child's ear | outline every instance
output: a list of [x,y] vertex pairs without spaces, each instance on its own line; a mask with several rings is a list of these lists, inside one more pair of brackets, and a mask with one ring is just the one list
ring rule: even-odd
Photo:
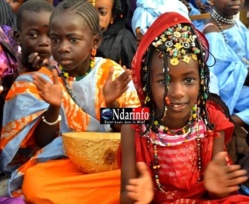
[[99,47],[102,41],[102,35],[100,34],[98,34],[94,36],[93,43],[93,48],[96,49]]
[[19,31],[14,31],[14,38],[17,44],[20,45],[21,44],[20,39],[20,35]]

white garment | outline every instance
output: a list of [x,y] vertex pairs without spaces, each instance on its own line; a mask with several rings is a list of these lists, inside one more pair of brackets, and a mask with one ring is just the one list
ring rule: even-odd
[[156,20],[158,16],[166,12],[177,12],[186,18],[189,19],[189,13],[187,8],[183,3],[178,0],[137,0],[136,5],[138,6],[137,7],[134,12],[132,19],[132,29],[134,34],[136,35],[136,28],[140,27],[140,30],[143,35],[145,34],[149,26]]

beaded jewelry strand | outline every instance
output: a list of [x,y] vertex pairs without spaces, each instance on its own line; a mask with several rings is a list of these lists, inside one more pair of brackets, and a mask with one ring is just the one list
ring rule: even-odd
[[197,119],[197,107],[196,105],[192,107],[191,112],[188,123],[182,128],[179,130],[172,130],[165,126],[159,124],[158,120],[154,120],[154,123],[152,127],[154,129],[156,129],[160,131],[160,130],[165,134],[176,135],[185,134],[187,132]]
[[231,25],[235,23],[235,19],[233,18],[234,19],[229,19],[225,18],[220,15],[214,10],[213,10],[211,14],[211,17],[214,19],[218,26],[219,30],[220,30],[226,44],[228,44],[228,41],[226,36],[224,32],[224,30],[220,22],[222,22],[222,23]]
[[224,23],[225,24],[230,24],[231,25],[235,23],[235,19],[234,18],[230,19],[224,17],[219,14],[218,13],[214,8],[211,14],[212,17],[220,22]]
[[[161,167],[158,158],[158,153],[156,139],[156,134],[159,134],[157,133],[151,132],[152,136],[150,137],[148,133],[146,137],[146,138],[148,146],[147,146],[149,149],[149,145],[151,142],[153,149],[153,158],[154,158],[151,164],[151,167],[154,173],[154,178],[157,186],[159,190],[163,193],[165,193],[165,192],[159,178],[159,171]],[[202,169],[202,159],[201,141],[199,129],[199,117],[200,116],[196,115],[196,120],[197,124],[195,125],[196,133],[197,154],[197,168],[199,172],[199,177],[197,181],[199,183],[202,179],[201,173]],[[190,127],[193,128],[193,125]],[[195,111],[197,112],[197,108]],[[198,108],[195,106],[194,106],[194,107]],[[149,139],[151,138],[152,140]]]
[[59,74],[63,81],[65,85],[65,87],[70,96],[75,103],[80,107],[77,97],[76,97],[71,88],[71,82],[75,81],[79,81],[80,80],[90,73],[91,71],[94,67],[96,51],[96,49],[92,49],[91,54],[91,56],[89,64],[89,68],[85,74],[81,76],[77,77],[70,77],[68,73],[64,71],[62,66],[60,66],[61,72],[60,74]]
[[80,81],[82,79],[87,75],[90,73],[94,66],[95,60],[96,50],[94,49],[92,49],[91,54],[91,56],[88,70],[82,75],[80,76],[75,77],[69,76],[68,72],[65,71],[61,65],[60,67],[62,73],[61,74],[61,75],[70,82],[76,81]]

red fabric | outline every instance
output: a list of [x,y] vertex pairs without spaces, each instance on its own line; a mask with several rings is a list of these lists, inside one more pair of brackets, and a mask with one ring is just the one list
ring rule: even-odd
[[216,132],[221,131],[223,130],[225,134],[225,143],[228,143],[231,139],[233,133],[234,127],[234,126],[229,120],[221,111],[221,109],[219,105],[215,104],[216,103],[212,101],[208,101],[206,107],[209,114],[209,117],[210,123],[215,125],[214,129],[215,129]]
[[[135,55],[132,62],[131,68],[133,71],[133,81],[135,85],[141,103],[144,105],[144,101],[145,97],[142,89],[141,80],[141,68],[142,70],[141,64],[143,56],[144,55],[146,51],[154,40],[156,36],[158,36],[162,33],[168,28],[171,27],[176,24],[185,23],[192,25],[192,24],[189,20],[182,16],[178,13],[174,12],[166,12],[158,17],[150,27],[140,42]],[[203,34],[192,26],[198,36],[199,40],[203,47],[205,47],[205,51],[209,49],[208,42]],[[206,53],[206,61],[208,57],[208,51]]]
[[[249,197],[238,195],[232,195],[226,198],[218,200],[209,200],[205,197],[207,193],[202,182],[198,183],[199,174],[197,166],[197,148],[196,139],[176,146],[162,147],[158,147],[158,155],[160,166],[162,167],[159,172],[160,181],[163,186],[166,193],[162,193],[156,190],[153,202],[156,203],[210,203],[214,204],[225,203],[249,203]],[[214,131],[207,131],[204,138],[201,143],[202,157],[202,176],[207,165],[212,158],[213,139],[218,136],[218,131],[224,130],[226,141],[230,140],[233,129],[233,125],[223,114],[216,106],[214,103],[208,103],[207,108],[211,123],[215,124]],[[145,137],[141,137],[139,129],[136,129],[135,138],[136,151],[137,161],[144,161],[149,165],[153,159],[153,151],[151,143],[148,149],[148,144]],[[175,177],[171,175],[175,173]],[[151,173],[153,177],[152,170]]]

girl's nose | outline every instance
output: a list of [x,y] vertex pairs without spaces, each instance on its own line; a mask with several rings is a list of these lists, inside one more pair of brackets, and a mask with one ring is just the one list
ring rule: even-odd
[[69,52],[70,50],[70,48],[67,42],[63,41],[62,41],[58,49],[58,51],[62,53]]
[[169,86],[168,95],[172,97],[173,98],[182,98],[184,96],[184,92],[185,93],[183,84],[179,83],[181,82],[177,82],[175,83],[170,83]]
[[50,38],[47,36],[41,36],[38,44],[40,46],[46,46],[46,47],[50,45]]

